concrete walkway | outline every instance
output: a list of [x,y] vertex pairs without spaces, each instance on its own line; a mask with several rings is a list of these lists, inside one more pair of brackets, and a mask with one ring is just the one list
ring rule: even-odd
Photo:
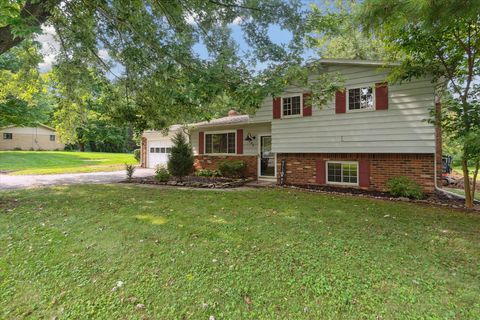
[[[126,179],[126,173],[124,169],[120,171],[84,173],[59,174],[39,175],[12,175],[0,174],[0,190],[22,189],[47,186],[60,185],[83,184],[90,184],[115,183]],[[154,175],[154,169],[137,168],[134,173],[134,177],[144,177]]]

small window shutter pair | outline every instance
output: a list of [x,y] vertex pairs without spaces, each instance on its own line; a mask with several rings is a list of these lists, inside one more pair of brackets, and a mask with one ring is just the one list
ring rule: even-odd
[[[359,186],[367,188],[370,186],[370,164],[369,160],[365,159],[358,160],[359,166],[358,164],[359,176]],[[316,183],[322,185],[326,184],[326,161],[322,159],[321,160],[317,160],[316,165]]]
[[[377,110],[388,110],[388,84],[385,82],[381,83],[375,83],[375,99],[376,103],[375,108]],[[346,89],[336,91],[335,102],[335,107],[336,113],[345,113],[347,108],[346,93]]]
[[[303,107],[302,105],[303,111],[303,116],[311,116],[312,114],[311,94],[310,92],[307,92],[303,93]],[[273,98],[272,107],[272,113],[273,119],[280,119],[281,117],[281,97],[275,97]]]
[[[243,129],[237,129],[236,136],[236,153],[239,154],[243,154]],[[205,136],[204,132],[199,132],[198,145],[198,154],[204,154],[205,146]]]

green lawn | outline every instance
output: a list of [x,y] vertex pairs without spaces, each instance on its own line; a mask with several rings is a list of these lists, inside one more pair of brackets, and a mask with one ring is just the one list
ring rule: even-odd
[[[445,190],[464,196],[465,194],[465,193],[463,189],[449,188],[444,188]],[[475,197],[475,199],[480,201],[480,190],[476,190]]]
[[408,203],[384,201],[283,190],[195,191],[128,185],[96,185],[0,192],[0,318],[91,319],[208,319],[211,315],[218,319],[372,319],[380,316],[384,319],[480,319],[480,216]]
[[123,169],[125,163],[138,163],[134,158],[133,154],[117,153],[81,152],[42,151],[0,151],[0,171],[14,171],[10,174],[45,174],[64,173],[87,172],[110,171]]

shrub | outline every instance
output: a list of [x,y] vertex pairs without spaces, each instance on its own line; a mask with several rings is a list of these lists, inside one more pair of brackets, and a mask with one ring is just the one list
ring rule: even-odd
[[170,174],[167,169],[163,166],[157,165],[156,169],[155,170],[155,179],[160,182],[166,182],[169,180],[170,176]]
[[244,160],[240,160],[228,161],[227,159],[227,161],[223,161],[219,163],[218,168],[222,175],[226,177],[234,177],[232,178],[240,177],[244,177],[245,175],[246,164]]
[[12,150],[17,151],[22,151],[22,148],[18,147],[16,147]]
[[217,177],[221,176],[221,172],[218,170],[214,170],[202,169],[195,172],[196,177],[197,176],[204,177]]
[[140,149],[136,149],[133,151],[134,157],[138,162],[140,162],[140,158],[141,152],[140,154]]
[[420,185],[412,179],[408,177],[404,176],[397,176],[392,178],[387,181],[387,189],[392,195],[400,197],[406,197],[410,198],[419,199],[423,198],[423,194]]
[[131,181],[134,172],[136,167],[134,166],[136,165],[130,164],[125,164],[127,179],[129,181]]
[[180,178],[189,174],[193,171],[193,167],[194,161],[193,151],[191,145],[187,141],[185,135],[179,131],[172,139],[173,145],[170,152],[168,163],[168,171],[174,176]]

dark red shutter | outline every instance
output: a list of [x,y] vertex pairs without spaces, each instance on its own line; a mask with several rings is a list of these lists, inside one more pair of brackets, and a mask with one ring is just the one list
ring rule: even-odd
[[359,161],[359,186],[368,188],[370,185],[370,164],[369,160],[364,159]]
[[326,170],[325,165],[326,161],[324,160],[317,160],[316,165],[316,183],[321,184],[325,184],[326,182]]
[[273,98],[272,111],[273,115],[273,119],[277,119],[281,118],[281,98],[279,97],[275,97]]
[[336,92],[335,107],[336,113],[345,113],[346,111],[346,90],[342,90],[344,91],[338,91]]
[[307,92],[303,93],[303,116],[311,116],[312,114],[312,107],[311,94],[310,92]]
[[204,132],[199,132],[198,145],[198,154],[204,154]]
[[388,84],[386,83],[377,83],[376,82],[375,87],[376,111],[377,110],[388,110]]
[[236,138],[236,153],[239,154],[243,154],[243,129],[237,129]]

